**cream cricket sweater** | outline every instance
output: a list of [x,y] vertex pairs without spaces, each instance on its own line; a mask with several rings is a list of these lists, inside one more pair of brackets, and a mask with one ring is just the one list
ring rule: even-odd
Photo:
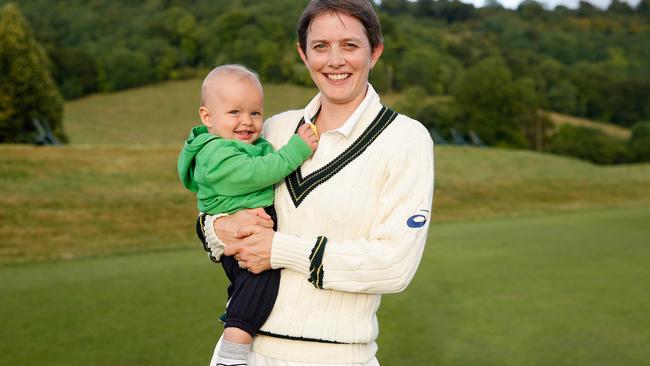
[[[283,268],[278,296],[273,310],[253,344],[253,351],[275,358],[299,362],[344,363],[366,362],[373,358],[377,349],[375,341],[379,330],[376,314],[382,293],[401,292],[408,284],[417,270],[426,239],[433,193],[433,145],[427,130],[418,122],[383,107],[374,89],[369,85],[366,98],[341,128],[322,134],[318,150],[301,168],[275,188],[275,203],[278,219],[278,231],[272,240],[272,268]],[[304,110],[286,112],[270,118],[265,125],[265,136],[276,149],[284,145],[295,132],[302,119],[310,120],[321,106],[319,93]],[[219,245],[211,224],[206,227],[206,235],[213,245]]]

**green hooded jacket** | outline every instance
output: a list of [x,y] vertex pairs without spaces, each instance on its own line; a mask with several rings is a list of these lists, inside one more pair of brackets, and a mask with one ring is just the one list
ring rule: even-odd
[[285,146],[275,151],[267,140],[260,138],[251,145],[238,140],[224,139],[209,133],[206,126],[195,126],[191,131],[178,158],[178,172],[184,187],[197,194],[198,206],[199,210],[209,214],[232,213],[245,208],[254,208],[271,206],[274,196],[273,185],[280,182],[288,175],[299,167],[312,153],[310,147],[297,135],[293,135]]

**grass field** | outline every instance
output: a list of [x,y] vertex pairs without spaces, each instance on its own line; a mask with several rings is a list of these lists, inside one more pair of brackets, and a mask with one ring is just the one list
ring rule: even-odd
[[[0,353],[0,365],[205,365],[220,330],[214,319],[225,301],[225,278],[206,257],[194,236],[195,196],[181,188],[176,171],[176,157],[189,128],[196,123],[199,81],[187,80],[105,95],[93,96],[66,104],[65,125],[72,143],[64,148],[0,145]],[[418,274],[405,293],[384,296],[379,314],[381,326],[379,358],[383,365],[650,365],[650,291],[650,164],[599,166],[573,159],[531,152],[483,148],[436,147],[436,192],[429,240]],[[301,106],[315,94],[313,89],[282,85],[266,85],[266,115]],[[398,97],[394,95],[385,100],[389,105]]]
[[[629,209],[591,210],[534,217],[495,219],[470,222],[436,223],[431,227],[430,236],[419,270],[411,286],[403,293],[384,296],[379,314],[381,327],[379,358],[383,365],[635,365],[650,365],[650,319],[647,315],[650,297],[646,287],[650,280],[650,225],[650,207]],[[201,252],[196,244],[195,248],[35,264],[0,266],[0,318],[4,321],[0,331],[0,363],[4,365],[205,365],[219,331],[214,320],[225,299],[223,274]]]

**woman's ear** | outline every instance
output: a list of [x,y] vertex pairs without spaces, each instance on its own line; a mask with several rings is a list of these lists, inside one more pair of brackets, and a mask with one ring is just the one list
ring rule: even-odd
[[304,64],[307,65],[307,57],[302,48],[299,42],[297,43],[296,44],[297,50]]
[[382,53],[383,53],[384,45],[385,44],[381,43],[373,50],[371,54],[371,58],[370,69],[372,69],[375,65],[379,59]]

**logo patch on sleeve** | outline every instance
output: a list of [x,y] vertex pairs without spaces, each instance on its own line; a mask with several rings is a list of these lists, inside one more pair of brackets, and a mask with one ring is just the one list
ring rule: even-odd
[[427,210],[420,210],[418,213],[408,218],[407,222],[407,226],[411,228],[419,228],[423,227],[426,223],[428,219],[427,214],[430,212]]

